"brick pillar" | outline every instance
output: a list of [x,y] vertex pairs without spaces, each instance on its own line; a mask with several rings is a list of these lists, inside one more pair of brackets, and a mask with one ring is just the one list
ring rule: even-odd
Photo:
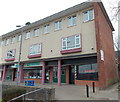
[[69,84],[69,66],[66,66],[66,84]]
[[6,73],[6,65],[4,65],[3,73],[2,77],[2,81],[5,81]]
[[58,60],[58,86],[61,86],[61,60]]
[[45,76],[45,62],[43,60],[42,72],[42,83],[44,86]]
[[53,67],[50,67],[50,83],[52,83],[53,77]]
[[23,68],[23,64],[20,65],[19,74],[19,78],[18,83],[19,83],[23,82],[24,78]]

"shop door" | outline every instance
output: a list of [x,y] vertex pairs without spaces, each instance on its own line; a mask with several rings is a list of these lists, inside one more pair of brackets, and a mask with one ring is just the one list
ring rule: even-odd
[[50,71],[47,67],[47,69],[45,69],[45,83],[49,83],[50,75]]
[[58,71],[57,67],[54,67],[53,70],[53,82],[57,83],[58,82],[57,73],[57,69]]
[[74,84],[74,74],[75,70],[74,66],[70,66],[69,73],[69,79],[70,83],[69,81],[70,84]]
[[[65,68],[61,68],[61,83],[66,83],[66,69]],[[58,72],[58,68],[56,67],[54,67],[53,70],[53,82],[57,83],[58,81],[58,75],[57,77]]]
[[66,70],[67,69],[63,68],[61,70],[61,83],[66,83]]

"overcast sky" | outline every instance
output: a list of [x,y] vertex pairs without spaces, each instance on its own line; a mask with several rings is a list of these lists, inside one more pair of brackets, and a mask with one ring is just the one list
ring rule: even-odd
[[[31,23],[46,17],[63,10],[78,4],[87,0],[1,0],[0,3],[0,29],[0,35],[5,34],[16,29],[16,25],[22,25],[29,21]],[[111,16],[110,11],[110,6],[114,4],[116,0],[102,0],[107,11],[108,11],[109,15],[110,16]],[[117,23],[114,23],[114,24],[115,30],[117,27],[115,25]]]

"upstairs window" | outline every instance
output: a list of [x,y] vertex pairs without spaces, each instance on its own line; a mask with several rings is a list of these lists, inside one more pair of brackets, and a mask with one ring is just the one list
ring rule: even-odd
[[30,37],[30,32],[31,31],[27,32],[26,33],[25,39],[29,39]]
[[36,29],[34,29],[34,36],[39,36],[40,32],[40,29],[38,28]]
[[7,53],[6,59],[10,59],[15,58],[15,50],[9,50]]
[[22,35],[18,35],[18,41],[22,41],[21,40]]
[[9,43],[9,39],[7,39],[5,43],[5,45],[8,45]]
[[34,55],[41,54],[41,44],[35,44],[30,46],[30,51],[29,55]]
[[15,37],[12,37],[11,42],[11,43],[15,43]]
[[62,21],[59,21],[55,22],[55,23],[54,27],[55,25],[55,30],[57,30],[62,29],[61,22]]
[[72,26],[76,25],[76,16],[70,16],[72,17],[68,17],[68,26]]
[[50,27],[50,25],[48,24],[44,26],[44,32],[45,34],[49,33]]
[[5,41],[1,41],[1,46],[4,46]]
[[66,50],[78,48],[81,48],[81,42],[80,35],[74,35],[76,36],[72,36],[65,38],[62,39],[62,50]]
[[86,22],[94,19],[94,10],[92,9],[90,10],[89,10],[83,13],[83,18],[84,22]]

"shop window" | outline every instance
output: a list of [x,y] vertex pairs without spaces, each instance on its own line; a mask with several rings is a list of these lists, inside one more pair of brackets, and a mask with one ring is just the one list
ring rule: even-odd
[[7,70],[6,75],[6,80],[12,80],[12,76],[13,70]]
[[15,50],[10,50],[7,52],[7,56],[6,59],[11,59],[15,58]]
[[35,45],[31,45],[30,48],[30,53],[28,54],[32,55],[41,54],[41,44],[33,44]]
[[72,36],[65,38],[62,39],[62,50],[66,50],[78,48],[81,48],[81,44],[80,41],[81,43],[80,35],[74,35],[76,36]]
[[78,67],[78,72],[77,75],[78,73],[77,78],[79,80],[98,80],[98,68],[96,63],[94,64],[80,65]]
[[42,78],[42,69],[24,69],[24,79],[38,79]]

